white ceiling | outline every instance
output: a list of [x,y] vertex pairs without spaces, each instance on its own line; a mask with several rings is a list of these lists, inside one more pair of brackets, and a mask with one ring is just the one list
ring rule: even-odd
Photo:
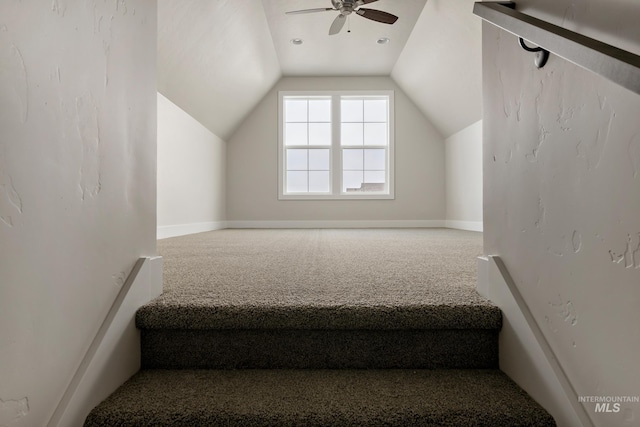
[[280,78],[281,72],[262,5],[258,0],[160,0],[158,6],[158,90],[165,96],[221,138],[227,140],[243,119],[264,95]]
[[[349,15],[342,31],[336,35],[329,36],[328,31],[338,12],[332,11],[304,14],[286,15],[284,12],[301,9],[333,7],[330,0],[262,0],[264,8],[283,75],[288,76],[352,76],[365,75],[386,76],[390,74],[427,0],[380,0],[362,7],[384,11],[400,17],[395,24],[391,25],[376,22],[354,14]],[[390,42],[384,46],[375,42],[381,37],[389,38]],[[303,39],[303,44],[298,46],[291,44],[290,40],[295,38]]]
[[447,137],[482,119],[482,54],[481,19],[472,14],[474,0],[429,0],[422,13],[403,52],[390,75],[412,99],[443,136]]
[[[281,76],[391,76],[436,127],[446,137],[481,119],[481,20],[471,14],[474,0],[380,0],[364,7],[382,10],[398,16],[398,21],[391,26],[353,15],[349,18],[350,34],[346,26],[340,34],[329,37],[328,29],[336,15],[334,11],[296,15],[285,15],[285,11],[332,6],[329,0],[163,0],[158,2],[158,87],[160,92],[221,138],[228,140],[244,119]],[[380,36],[391,39],[390,44],[380,45],[375,42]],[[304,42],[300,47],[290,44],[291,38],[301,38]]]

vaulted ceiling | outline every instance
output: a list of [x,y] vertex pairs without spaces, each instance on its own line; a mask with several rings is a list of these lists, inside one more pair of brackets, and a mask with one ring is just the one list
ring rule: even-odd
[[[328,32],[332,23],[339,13],[335,11],[290,15],[284,12],[300,9],[331,6],[330,0],[263,0],[263,5],[283,75],[288,76],[376,76],[389,75],[398,59],[427,0],[380,0],[362,7],[382,10],[400,17],[394,25],[378,23],[354,14],[348,15],[346,23],[339,34],[329,36]],[[384,44],[376,43],[379,38],[388,38],[390,43]],[[303,41],[303,45],[294,45],[290,41],[297,38]]]
[[[391,76],[442,134],[446,137],[481,119],[481,21],[472,14],[473,0],[379,0],[362,7],[382,10],[398,16],[398,21],[392,25],[383,24],[352,14],[341,32],[332,36],[327,35],[329,28],[338,13],[334,11],[286,16],[285,11],[313,8],[331,8],[330,0],[164,0],[158,3],[158,87],[160,92],[221,138],[227,140],[272,86],[283,76]],[[389,38],[389,44],[377,44],[378,38]],[[300,46],[290,43],[293,38],[304,41]]]

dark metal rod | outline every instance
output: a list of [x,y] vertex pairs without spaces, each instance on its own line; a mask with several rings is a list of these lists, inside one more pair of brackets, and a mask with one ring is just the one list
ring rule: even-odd
[[473,13],[490,23],[549,51],[554,54],[590,71],[594,72],[640,95],[640,56],[533,17],[514,10],[514,2],[475,2]]

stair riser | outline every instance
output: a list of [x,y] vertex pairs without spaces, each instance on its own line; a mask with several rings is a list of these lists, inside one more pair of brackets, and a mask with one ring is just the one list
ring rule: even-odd
[[263,369],[280,368],[303,369],[337,369],[342,368],[365,369],[389,369],[498,368],[498,330],[391,330],[381,331],[359,330],[142,330],[142,367],[148,369],[239,369],[248,368]]

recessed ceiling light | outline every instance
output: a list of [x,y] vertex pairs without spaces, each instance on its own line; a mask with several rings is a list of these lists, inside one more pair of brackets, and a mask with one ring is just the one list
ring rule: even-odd
[[382,45],[383,44],[388,44],[390,41],[390,39],[386,37],[382,37],[377,40],[377,43]]
[[289,41],[294,45],[299,45],[303,44],[303,40],[299,38],[294,38]]

